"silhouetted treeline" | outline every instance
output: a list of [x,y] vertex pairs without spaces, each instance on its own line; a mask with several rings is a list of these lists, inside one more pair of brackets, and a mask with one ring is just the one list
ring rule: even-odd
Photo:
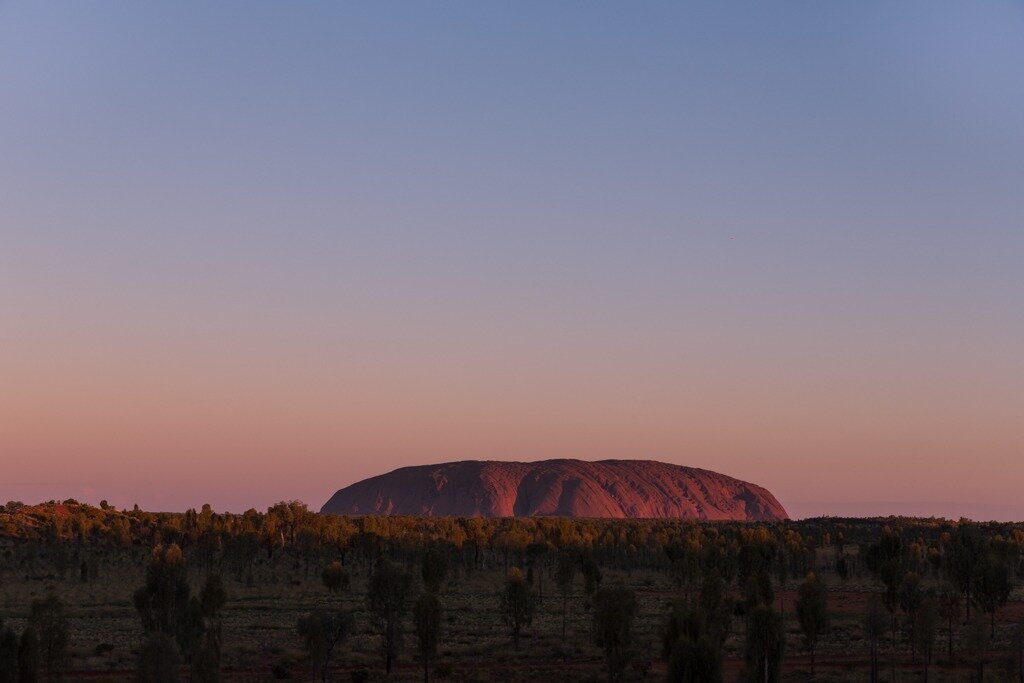
[[[563,640],[570,601],[579,582],[584,607],[593,617],[587,637],[603,654],[609,680],[624,680],[629,662],[661,655],[669,680],[721,681],[727,640],[742,637],[743,674],[751,680],[781,680],[786,650],[785,619],[796,620],[812,672],[831,622],[826,594],[855,579],[872,593],[857,621],[873,681],[885,667],[908,661],[927,671],[934,661],[970,665],[981,678],[996,640],[997,613],[1006,604],[1024,566],[1024,524],[904,518],[741,522],[543,518],[444,518],[320,515],[295,500],[240,514],[215,513],[209,505],[177,514],[89,506],[69,500],[32,506],[9,502],[0,512],[0,559],[31,576],[89,583],[110,563],[129,563],[145,570],[133,598],[146,639],[139,656],[139,671],[175,671],[187,667],[193,680],[218,680],[222,646],[223,578],[252,586],[285,578],[318,576],[329,595],[350,591],[349,567],[362,567],[367,578],[365,601],[381,643],[384,670],[390,671],[402,648],[404,621],[413,620],[418,661],[428,679],[444,636],[442,585],[481,570],[502,577],[492,609],[517,649],[546,593],[557,607]],[[63,605],[50,599],[32,604],[33,618],[20,635],[0,628],[0,671],[7,660],[45,672],[62,668],[67,637]],[[637,653],[632,635],[639,597],[632,587],[604,580],[609,571],[620,577],[635,572],[658,572],[672,589],[658,653]],[[352,629],[352,615],[333,602],[303,618],[295,628],[314,672],[324,679]],[[1024,623],[1010,645],[1005,632],[997,647],[1013,654],[1024,676]],[[194,593],[186,579],[186,570],[206,579]]]

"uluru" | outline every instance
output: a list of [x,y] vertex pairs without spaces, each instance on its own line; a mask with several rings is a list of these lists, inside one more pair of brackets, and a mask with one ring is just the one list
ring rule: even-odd
[[354,483],[334,493],[320,512],[353,515],[403,515],[481,517],[559,516],[601,518],[675,518],[713,520],[768,521],[788,519],[787,511],[767,489],[712,471],[648,460],[613,460],[591,461],[561,459],[530,462],[500,461],[465,461],[406,467]]

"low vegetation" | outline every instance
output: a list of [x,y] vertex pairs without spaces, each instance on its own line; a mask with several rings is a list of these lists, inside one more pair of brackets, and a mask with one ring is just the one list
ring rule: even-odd
[[265,512],[218,514],[209,507],[175,514],[87,506],[71,500],[31,506],[10,502],[0,511],[0,682],[76,679],[124,681],[373,680],[641,680],[702,681],[1019,680],[1024,672],[1024,605],[1019,587],[1024,565],[1024,525],[928,519],[824,519],[774,523],[717,523],[676,520],[519,519],[348,517],[315,514],[300,503],[279,503]]

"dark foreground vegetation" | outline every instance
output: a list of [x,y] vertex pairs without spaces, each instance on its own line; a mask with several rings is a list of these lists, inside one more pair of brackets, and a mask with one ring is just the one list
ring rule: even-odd
[[0,510],[0,683],[72,679],[157,681],[280,680],[476,680],[865,681],[1024,681],[1024,605],[1016,588],[1023,567],[1024,525],[912,519],[821,519],[771,524],[641,520],[346,517],[313,514],[302,503],[280,503],[264,513],[218,514],[208,508],[172,514],[87,506],[70,500],[34,506],[10,503]]

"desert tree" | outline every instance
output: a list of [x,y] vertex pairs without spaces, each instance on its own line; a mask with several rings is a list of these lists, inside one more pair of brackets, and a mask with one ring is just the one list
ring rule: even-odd
[[965,645],[973,660],[976,668],[978,682],[984,681],[985,654],[990,641],[990,631],[983,614],[977,613],[968,621],[968,625],[965,635]]
[[377,562],[369,580],[368,599],[368,607],[381,636],[381,648],[384,656],[386,673],[390,674],[395,659],[400,650],[403,638],[403,627],[402,622],[405,615],[413,578],[398,566],[381,557]]
[[334,593],[339,593],[348,589],[350,582],[350,578],[348,572],[341,562],[335,560],[328,564],[323,570],[321,576],[322,582],[329,592]]
[[916,663],[916,649],[917,641],[914,636],[914,629],[916,625],[916,617],[924,598],[924,594],[921,585],[921,576],[913,571],[905,573],[898,589],[898,605],[907,617],[907,629],[911,646],[912,662]]
[[1024,621],[1017,621],[1014,625],[1012,637],[1016,656],[1016,664],[1019,680],[1024,680]]
[[961,521],[946,547],[944,567],[948,578],[958,589],[963,596],[967,620],[971,617],[970,609],[972,600],[974,580],[976,576],[976,570],[985,553],[985,540],[976,525]]
[[749,615],[757,605],[772,606],[774,599],[774,590],[771,577],[767,571],[759,571],[748,576],[743,587],[744,592],[742,604],[744,609],[744,614]]
[[572,595],[577,565],[577,559],[569,551],[563,550],[558,553],[555,574],[555,580],[562,597],[562,640],[566,638],[566,626],[569,601]]
[[751,615],[746,635],[744,679],[751,682],[776,683],[781,680],[781,668],[784,645],[784,636],[781,617],[768,606],[761,606],[756,607]]
[[297,630],[303,641],[303,645],[313,666],[314,676],[326,682],[331,658],[337,646],[347,639],[352,629],[352,617],[348,612],[341,610],[328,611],[318,610],[300,619],[297,625]]
[[606,586],[594,592],[593,635],[595,644],[603,650],[610,682],[622,681],[626,666],[632,655],[632,625],[638,611],[638,605],[635,593],[624,586]]
[[662,635],[662,655],[668,658],[668,680],[673,683],[720,683],[723,679],[723,657],[722,644],[711,635],[706,615],[701,607],[679,600],[674,606]]
[[815,666],[815,654],[819,636],[828,628],[829,618],[826,603],[826,593],[824,583],[813,573],[809,573],[799,588],[795,606],[797,618],[803,635],[805,644],[811,655],[811,675],[814,676]]
[[731,596],[726,583],[717,569],[710,569],[704,579],[697,597],[697,603],[705,620],[705,629],[712,642],[716,643],[719,647],[723,646],[728,636],[734,607],[734,602]]
[[975,567],[972,584],[975,599],[979,608],[990,617],[990,637],[995,638],[995,617],[997,609],[1007,602],[1011,589],[1009,569],[1006,563],[994,553],[988,552]]
[[18,683],[18,639],[17,635],[13,629],[9,627],[4,627],[0,622],[0,683]]
[[708,637],[703,637],[696,640],[684,639],[678,640],[671,651],[668,662],[667,679],[670,683],[721,683],[723,679],[722,652]]
[[436,545],[432,545],[424,554],[421,560],[421,577],[428,592],[437,593],[447,577],[449,570],[449,555]]
[[538,603],[543,605],[543,576],[544,560],[548,555],[552,547],[546,542],[535,541],[528,544],[524,551],[527,563],[528,571],[528,576],[533,576],[535,571],[538,591]]
[[897,612],[899,605],[899,590],[905,575],[904,552],[902,540],[900,534],[887,526],[882,531],[878,538],[868,546],[864,554],[865,564],[874,576],[884,586],[883,602],[890,615],[892,640],[891,657],[892,678],[895,679],[897,638]]
[[135,679],[137,683],[177,683],[180,679],[181,659],[177,643],[172,636],[162,631],[152,631],[147,638],[138,654]]
[[192,606],[193,612],[197,604],[201,620],[201,629],[191,663],[191,678],[194,683],[217,683],[220,679],[220,664],[222,648],[222,622],[221,611],[226,601],[226,594],[220,574],[208,574],[196,603]]
[[924,596],[914,615],[913,636],[915,643],[915,649],[919,649],[924,660],[924,681],[927,683],[929,676],[929,671],[933,656],[938,620],[938,613],[937,600],[932,592]]
[[145,583],[134,593],[134,604],[139,613],[145,633],[160,632],[178,638],[180,633],[186,628],[186,615],[189,605],[190,589],[187,578],[187,571],[184,556],[179,546],[172,544],[166,547],[158,545],[154,548],[146,568]]
[[960,591],[953,585],[949,583],[944,583],[939,586],[935,596],[938,617],[946,623],[947,635],[947,652],[949,660],[952,661],[954,656],[954,623],[961,617],[963,604]]
[[584,579],[584,590],[587,595],[591,596],[600,584],[603,578],[600,568],[592,556],[588,555],[582,558],[581,565],[581,572]]
[[835,563],[835,570],[841,581],[845,584],[849,577],[849,563],[845,554],[838,550],[839,556]]
[[417,649],[424,673],[424,682],[429,683],[430,670],[436,657],[441,629],[442,608],[436,593],[427,590],[420,597],[414,607],[413,614],[414,626],[417,638]]
[[526,580],[522,571],[516,567],[512,567],[509,571],[500,598],[500,604],[503,620],[511,628],[515,650],[518,650],[520,634],[523,627],[531,624],[535,612],[536,602],[532,588]]
[[68,622],[64,603],[52,594],[43,599],[32,601],[28,623],[38,636],[41,671],[45,681],[62,681],[68,658]]
[[19,640],[18,651],[18,676],[19,683],[34,683],[38,681],[41,663],[39,639],[35,629],[30,625],[24,629]]

